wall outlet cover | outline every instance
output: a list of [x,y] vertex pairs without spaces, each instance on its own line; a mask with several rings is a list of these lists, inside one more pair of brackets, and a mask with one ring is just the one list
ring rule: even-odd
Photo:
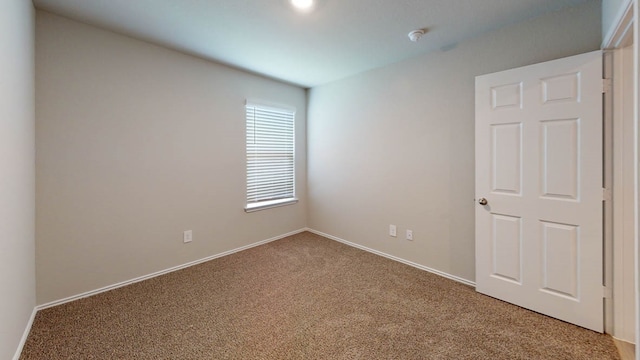
[[188,230],[183,232],[183,242],[186,243],[191,242],[193,239],[193,232],[192,230]]
[[411,230],[406,230],[406,239],[412,241],[413,239],[413,231]]

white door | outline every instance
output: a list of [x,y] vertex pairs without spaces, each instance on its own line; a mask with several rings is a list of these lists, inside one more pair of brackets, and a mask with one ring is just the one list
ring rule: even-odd
[[476,286],[478,292],[599,332],[603,332],[603,270],[602,249],[603,245],[602,184],[602,53],[597,51],[581,55],[477,77],[476,82],[476,211]]

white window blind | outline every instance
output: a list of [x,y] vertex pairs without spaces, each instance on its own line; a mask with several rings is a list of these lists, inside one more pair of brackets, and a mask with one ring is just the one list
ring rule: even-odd
[[246,108],[246,146],[247,168],[247,203],[246,210],[250,211],[285,204],[296,201],[295,196],[295,188],[294,169],[295,163],[294,144],[294,125],[295,111],[247,103]]

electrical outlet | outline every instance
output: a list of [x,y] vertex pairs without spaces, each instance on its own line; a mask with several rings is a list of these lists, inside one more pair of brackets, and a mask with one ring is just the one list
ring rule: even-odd
[[193,232],[192,230],[188,230],[183,232],[183,241],[184,243],[188,243],[192,241],[193,239]]
[[411,230],[406,230],[406,239],[410,241],[413,241],[413,231]]
[[393,237],[396,237],[397,235],[397,229],[395,225],[390,225],[389,228],[389,235]]

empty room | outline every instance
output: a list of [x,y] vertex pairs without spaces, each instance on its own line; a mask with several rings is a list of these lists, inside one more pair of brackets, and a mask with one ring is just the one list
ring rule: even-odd
[[349,0],[115,0],[3,0],[0,15],[0,214],[0,359],[639,359],[638,247],[638,0]]

